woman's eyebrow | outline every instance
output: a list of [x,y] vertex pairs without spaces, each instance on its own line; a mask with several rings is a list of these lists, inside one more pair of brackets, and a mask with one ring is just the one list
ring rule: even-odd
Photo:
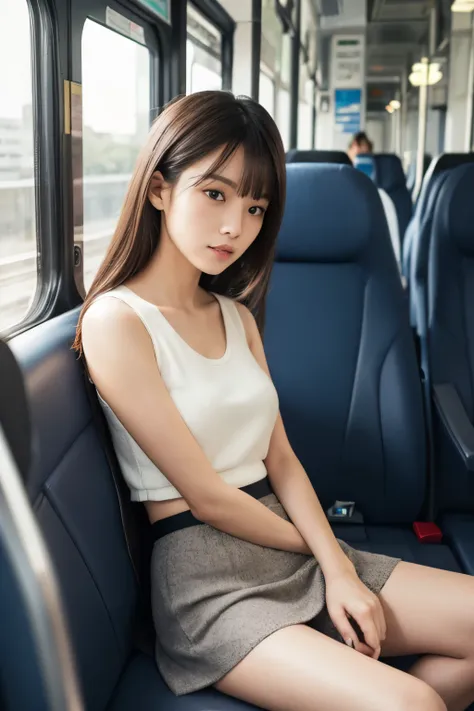
[[237,183],[230,179],[215,173],[212,173],[208,175],[207,174],[206,179],[211,179],[216,180],[228,185],[234,189],[238,188],[237,187]]
[[[232,180],[221,175],[214,173],[208,174],[210,175],[201,176],[201,179],[216,180],[228,185],[235,190],[238,188],[237,183]],[[264,199],[268,201],[270,200],[270,196],[266,193],[262,194],[260,199]]]

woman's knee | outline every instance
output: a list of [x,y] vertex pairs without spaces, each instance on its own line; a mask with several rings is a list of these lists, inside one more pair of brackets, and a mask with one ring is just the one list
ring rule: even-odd
[[447,711],[447,707],[445,703],[436,691],[430,686],[424,682],[412,676],[406,683],[399,686],[395,695],[393,711]]

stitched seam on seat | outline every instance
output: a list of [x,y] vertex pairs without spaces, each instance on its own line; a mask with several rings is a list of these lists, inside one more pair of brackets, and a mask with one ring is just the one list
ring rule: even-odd
[[94,585],[103,604],[117,642],[118,648],[122,653],[125,651],[122,647],[118,634],[109,609],[106,603],[103,595],[88,563],[71,531],[67,525],[65,520],[50,494],[50,489],[46,483],[44,497],[46,499],[61,523],[65,531],[68,535],[85,567]]
[[349,405],[347,412],[345,427],[340,456],[340,466],[344,458],[344,452],[348,434],[349,425],[354,405],[355,389],[355,385],[361,362],[362,344],[362,337],[366,313],[366,308],[369,278],[365,281],[363,301],[363,311],[360,323],[359,332],[359,347],[355,367],[353,373],[352,386],[352,390]]
[[378,387],[377,400],[378,408],[379,428],[381,435],[380,439],[381,441],[382,459],[383,463],[383,490],[385,498],[387,497],[388,483],[386,453],[384,442],[383,431],[384,433],[382,422],[381,409],[381,400],[380,396],[381,390],[381,379],[384,367],[388,357],[392,349],[396,343],[402,331],[402,327],[401,325],[388,345],[386,352],[381,361],[381,363],[378,380]]
[[[40,491],[33,504],[35,511],[39,508],[43,500],[47,501],[59,519],[85,566],[91,578],[103,604],[113,630],[119,649],[123,652],[119,637],[110,612],[96,580],[88,564],[77,543],[65,521],[50,495],[50,490],[49,481],[52,475],[63,462],[72,448],[90,426],[97,436],[97,434],[92,416],[85,426],[76,435],[73,442],[69,444],[57,461],[50,474],[41,486]],[[101,450],[103,445],[100,445]]]
[[93,574],[84,556],[70,530],[66,525],[63,517],[52,499],[47,495],[45,497],[64,528],[70,539],[77,551],[80,558],[84,564],[103,604],[111,625],[115,637],[117,642],[118,648],[123,653],[122,645],[118,636],[118,634],[110,612],[103,595]]
[[469,339],[469,331],[467,327],[467,321],[466,317],[467,307],[466,289],[465,268],[465,264],[468,258],[464,257],[462,261],[462,272],[461,276],[462,280],[462,292],[463,300],[462,317],[464,328],[465,337],[464,341],[465,345],[467,368],[468,375],[471,391],[471,407],[474,407],[473,403],[474,397],[473,384],[470,363],[471,363],[470,354],[472,351],[471,345]]
[[[82,435],[85,431],[91,424],[93,422],[91,418],[83,428],[79,432],[74,439],[72,443],[69,443],[61,454],[58,459],[51,468],[50,471],[51,472],[45,480],[41,483],[39,492],[36,498],[32,504],[33,508],[36,508],[37,504],[39,505],[41,497],[46,496],[44,491],[52,474],[62,463],[75,443]],[[40,464],[42,459],[41,454],[41,445],[38,446],[39,452]]]
[[[78,433],[74,435],[72,442],[71,441],[66,444],[64,450],[60,454],[57,460],[53,462],[52,466],[50,468],[51,472],[55,471],[60,465],[66,457],[74,444],[82,435],[89,426],[93,423],[93,419],[90,417],[84,426],[80,429]],[[41,445],[39,435],[37,438],[39,443],[38,446],[40,454],[40,463],[42,459],[41,452]],[[41,488],[44,488],[47,482],[47,480],[41,484]]]

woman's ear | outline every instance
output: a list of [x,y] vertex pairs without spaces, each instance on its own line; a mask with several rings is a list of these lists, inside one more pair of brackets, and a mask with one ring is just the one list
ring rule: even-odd
[[165,181],[161,172],[157,171],[153,175],[150,184],[148,192],[148,198],[154,207],[158,210],[162,211],[165,207],[162,194],[164,190],[168,187]]

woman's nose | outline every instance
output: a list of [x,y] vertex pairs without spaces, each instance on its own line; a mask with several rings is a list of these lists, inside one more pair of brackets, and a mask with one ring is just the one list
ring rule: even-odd
[[232,238],[236,238],[241,234],[242,228],[242,210],[233,210],[227,212],[224,218],[223,224],[220,229],[220,233],[227,235]]

